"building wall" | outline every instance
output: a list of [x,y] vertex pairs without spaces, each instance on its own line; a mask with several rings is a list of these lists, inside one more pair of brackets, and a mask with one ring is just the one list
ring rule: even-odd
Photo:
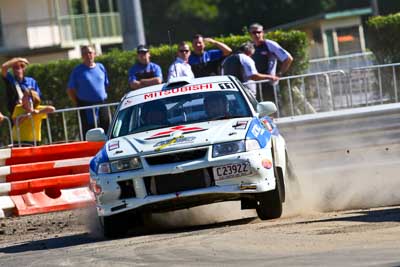
[[29,48],[35,48],[53,46],[59,45],[61,42],[60,36],[59,29],[57,22],[54,5],[54,1],[48,0],[37,0],[33,1],[25,0],[26,2],[27,8],[29,11],[27,18],[28,22],[27,33],[28,44]]
[[28,42],[27,37],[26,31],[27,21],[27,7],[25,2],[29,0],[22,0],[18,1],[14,0],[0,0],[0,11],[1,13],[4,47],[9,47],[20,48],[27,47]]

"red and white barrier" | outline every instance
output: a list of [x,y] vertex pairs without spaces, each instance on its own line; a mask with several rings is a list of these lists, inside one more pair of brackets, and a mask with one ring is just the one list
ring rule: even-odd
[[3,218],[8,216],[12,213],[15,208],[15,205],[11,197],[7,196],[0,196],[0,218]]
[[85,207],[89,205],[94,205],[94,196],[88,187],[89,183],[89,164],[90,160],[102,146],[104,142],[74,142],[76,143],[61,144],[44,146],[2,149],[0,151],[0,218],[12,214],[17,216],[56,211]]
[[15,210],[14,214],[18,216],[25,215],[50,212],[80,208],[86,207],[94,205],[94,198],[93,194],[88,187],[79,187],[81,188],[65,189],[61,189],[59,195],[55,198],[54,198],[45,193],[47,192],[28,193],[16,196],[10,196],[14,204],[15,202]]
[[62,160],[52,161],[21,164],[10,166],[4,166],[0,167],[0,182],[7,182],[20,181],[30,179],[45,177],[67,175],[71,174],[86,173],[89,171],[89,164],[91,157],[86,157],[84,158],[78,158]]

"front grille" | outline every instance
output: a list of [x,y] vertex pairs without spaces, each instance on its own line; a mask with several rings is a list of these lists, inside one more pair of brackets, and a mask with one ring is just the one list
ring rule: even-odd
[[124,199],[136,197],[135,191],[134,188],[133,181],[131,180],[127,180],[123,181],[118,181],[118,185],[119,185],[121,190],[120,199]]
[[205,149],[192,150],[183,152],[178,152],[167,154],[156,156],[146,157],[146,160],[149,165],[155,165],[162,164],[175,163],[194,160],[204,158],[206,155],[207,151],[206,147]]
[[145,184],[148,195],[158,195],[178,192],[209,187],[215,185],[214,179],[212,177],[212,172],[206,169],[200,169],[182,173],[174,174],[161,175],[148,177],[144,177]]

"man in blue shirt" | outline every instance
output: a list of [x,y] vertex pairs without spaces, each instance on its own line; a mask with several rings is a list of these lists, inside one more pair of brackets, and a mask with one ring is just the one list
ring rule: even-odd
[[130,88],[134,90],[144,87],[154,85],[161,84],[163,79],[162,74],[161,67],[158,65],[150,61],[150,53],[148,48],[144,45],[139,45],[137,48],[137,63],[130,68],[128,73],[129,79],[128,78]]
[[[224,57],[228,56],[233,51],[230,47],[223,43],[215,40],[211,38],[205,38],[200,34],[196,34],[192,40],[193,51],[188,59],[195,77],[201,77],[214,75],[218,75],[220,72],[220,65]],[[216,46],[219,49],[205,50],[205,43],[209,43]]]
[[[32,89],[38,93],[41,98],[41,92],[36,80],[30,77],[25,76],[25,72],[26,68],[29,63],[27,59],[19,57],[8,60],[2,64],[2,77],[4,82],[6,86],[7,102],[7,107],[11,115],[13,112],[16,105],[21,103],[22,96],[25,90]],[[9,73],[9,68],[12,68],[13,74]]]
[[[109,81],[105,67],[100,63],[95,63],[96,52],[92,46],[83,46],[81,49],[83,63],[75,67],[72,72],[69,79],[67,92],[69,97],[74,104],[79,107],[97,105],[105,103],[107,96],[106,90],[109,85]],[[93,116],[93,108],[89,108],[80,111],[80,115],[82,123],[83,135],[90,129],[95,127],[95,119]],[[109,117],[108,110],[105,106],[101,108],[95,108],[96,121],[98,119],[98,125],[106,131],[107,133],[109,125]]]

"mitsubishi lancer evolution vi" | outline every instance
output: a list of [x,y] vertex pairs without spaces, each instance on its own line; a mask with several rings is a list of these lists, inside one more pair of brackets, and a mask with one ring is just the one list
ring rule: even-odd
[[285,141],[269,115],[277,111],[273,102],[257,102],[248,89],[233,76],[214,76],[193,79],[177,78],[165,84],[151,86],[130,92],[123,97],[116,111],[109,132],[105,134],[102,128],[96,128],[87,132],[86,137],[87,141],[105,141],[104,146],[90,162],[90,188],[95,194],[97,211],[105,236],[112,237],[121,236],[140,221],[144,214],[182,209],[207,204],[225,201],[241,201],[241,209],[256,209],[259,218],[263,220],[278,218],[282,213],[282,204],[285,199],[286,153]]

